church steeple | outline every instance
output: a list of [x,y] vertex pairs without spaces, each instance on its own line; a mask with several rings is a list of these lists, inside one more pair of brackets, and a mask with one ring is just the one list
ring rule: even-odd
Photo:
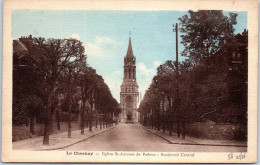
[[[129,36],[129,41],[127,50],[126,55],[124,58],[124,73],[123,81],[121,86],[120,99],[120,106],[122,110],[122,112],[120,115],[120,121],[123,122],[129,122],[134,123],[138,122],[139,117],[137,109],[138,101],[138,94],[139,96],[138,90],[138,86],[136,80],[136,68],[135,61],[136,63],[136,58],[133,53],[132,45],[131,40],[131,36]],[[131,31],[129,34],[131,35]]]
[[126,56],[128,58],[133,58],[134,57],[132,47],[131,41],[131,37],[129,37],[129,41],[128,48]]
[[129,40],[127,52],[125,57],[124,58],[124,65],[127,66],[135,66],[135,55],[134,57],[131,41],[131,32],[129,32],[129,36],[130,34],[129,39]]
[[[136,68],[135,64],[136,60],[135,56],[133,54],[132,46],[131,41],[131,37],[129,37],[129,42],[126,56],[124,58],[124,80],[129,81],[135,81],[136,79]],[[130,33],[131,35],[131,32]]]

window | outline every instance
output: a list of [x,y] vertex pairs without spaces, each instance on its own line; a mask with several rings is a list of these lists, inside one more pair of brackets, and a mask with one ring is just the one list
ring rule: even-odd
[[129,79],[131,79],[131,70],[129,68]]
[[133,106],[133,98],[131,96],[127,96],[126,99],[126,107],[128,108],[132,108]]

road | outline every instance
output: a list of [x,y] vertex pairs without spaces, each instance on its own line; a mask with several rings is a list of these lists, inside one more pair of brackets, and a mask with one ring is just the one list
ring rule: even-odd
[[80,151],[84,150],[85,151],[144,151],[142,152],[148,151],[153,152],[151,151],[158,152],[210,152],[208,151],[215,152],[246,152],[246,147],[212,146],[187,145],[171,144],[163,139],[143,129],[140,125],[136,124],[119,124],[117,127],[108,131],[93,137],[69,147],[62,149],[68,151]]

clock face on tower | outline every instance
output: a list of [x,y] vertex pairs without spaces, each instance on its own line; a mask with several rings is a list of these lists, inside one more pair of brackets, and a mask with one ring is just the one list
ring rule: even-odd
[[138,87],[136,79],[136,64],[135,66],[136,59],[133,53],[131,41],[131,38],[129,38],[129,42],[126,56],[124,58],[124,69],[123,76],[124,74],[123,82],[121,86],[120,99],[122,113],[120,115],[120,122],[129,122],[134,123],[138,122],[138,114],[137,109],[138,101],[137,103],[138,97]]

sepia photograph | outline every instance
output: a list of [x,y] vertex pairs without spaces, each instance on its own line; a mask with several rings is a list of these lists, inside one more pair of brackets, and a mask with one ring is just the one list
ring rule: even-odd
[[[251,87],[255,86],[256,77],[250,80],[249,65],[257,66],[257,54],[252,54],[251,48],[257,51],[257,44],[250,48],[249,33],[257,34],[256,30],[249,25],[249,10],[231,10],[216,8],[212,9],[196,8],[152,10],[140,8],[136,10],[124,7],[116,9],[101,9],[96,10],[83,8],[75,9],[49,9],[39,8],[36,2],[36,7],[29,9],[25,8],[8,10],[9,16],[8,40],[4,40],[11,49],[4,57],[8,56],[9,75],[8,108],[8,123],[2,123],[8,127],[10,134],[5,137],[10,151],[26,155],[32,153],[37,157],[28,159],[24,158],[14,158],[6,153],[4,160],[14,162],[147,162],[155,163],[162,162],[174,163],[181,162],[256,162],[254,155],[256,150],[249,150],[249,143],[256,147],[256,140],[252,140],[256,135],[249,132],[249,123],[256,129],[256,118],[250,116],[257,113],[256,101],[249,100]],[[203,160],[203,154],[211,154],[212,158],[217,153],[225,156],[211,160]],[[42,158],[37,158],[41,153],[48,154]],[[56,153],[63,155],[53,158]],[[89,6],[98,4],[88,2]],[[129,4],[138,5],[138,1]],[[254,153],[250,159],[250,152]],[[3,131],[2,138],[6,135]]]

